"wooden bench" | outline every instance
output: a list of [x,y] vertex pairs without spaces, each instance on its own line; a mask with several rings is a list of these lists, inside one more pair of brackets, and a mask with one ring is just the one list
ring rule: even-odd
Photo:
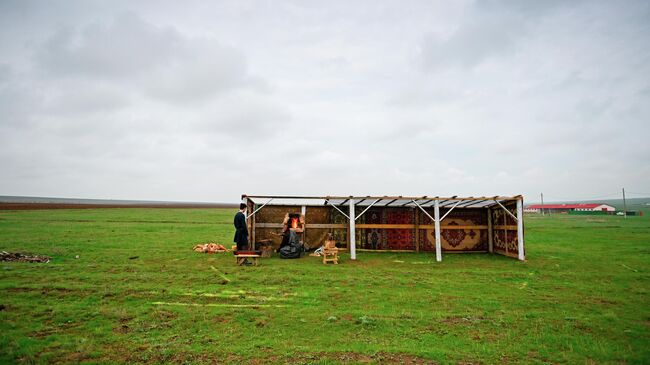
[[237,265],[239,266],[243,265],[246,261],[247,259],[251,258],[254,266],[258,266],[258,260],[261,256],[262,255],[250,254],[242,254],[240,255],[235,255]]

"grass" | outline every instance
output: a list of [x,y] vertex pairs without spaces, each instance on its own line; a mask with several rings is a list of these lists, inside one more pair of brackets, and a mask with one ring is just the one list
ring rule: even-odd
[[640,364],[650,362],[650,259],[650,220],[645,217],[531,216],[526,218],[527,263],[489,254],[445,255],[441,264],[430,254],[360,253],[355,263],[345,255],[338,266],[323,266],[318,258],[306,257],[296,260],[264,259],[259,267],[236,267],[231,254],[204,255],[190,250],[194,244],[211,240],[231,245],[233,209],[153,209],[129,208],[121,209],[17,211],[0,211],[0,250],[30,252],[54,257],[48,264],[0,263],[0,363],[244,363],[312,363],[325,364],[355,362],[396,363],[585,363]]

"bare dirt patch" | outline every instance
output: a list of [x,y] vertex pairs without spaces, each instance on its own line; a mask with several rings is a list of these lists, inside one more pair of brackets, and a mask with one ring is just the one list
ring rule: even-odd
[[42,263],[46,263],[50,261],[50,257],[46,256],[29,254],[25,254],[17,252],[16,253],[12,253],[4,251],[0,251],[0,262],[23,262]]
[[131,328],[126,324],[122,324],[118,326],[114,328],[113,327],[113,332],[121,334],[126,334],[131,332]]
[[57,325],[55,324],[51,324],[46,326],[42,329],[37,331],[32,332],[28,337],[37,338],[43,338],[48,337],[55,334],[62,333],[75,328],[81,324],[73,322],[68,322],[70,323],[65,323]]
[[[286,355],[275,355],[268,353],[268,349],[262,349],[258,356],[252,358],[233,354],[213,353],[190,353],[182,351],[167,352],[158,347],[139,347],[132,351],[121,350],[104,352],[108,356],[101,359],[108,361],[117,361],[129,363],[157,364],[162,363],[189,363],[212,364],[240,364],[244,363],[257,365],[274,364],[312,364],[318,361],[325,361],[343,364],[401,364],[405,365],[426,364],[438,364],[433,360],[402,353],[395,353],[381,352],[373,354],[365,354],[353,352],[311,352],[302,354]],[[467,362],[475,365],[479,362]]]
[[447,317],[442,320],[442,324],[443,323],[450,325],[471,325],[477,322],[485,321],[487,319],[483,317],[458,317],[454,316],[456,317]]
[[320,360],[327,360],[345,364],[352,363],[383,364],[436,364],[435,361],[407,354],[399,353],[390,353],[382,352],[374,354],[364,354],[352,352],[334,352],[330,353],[324,352],[313,353],[284,358],[271,357],[259,359],[256,363],[263,364],[282,362],[296,364],[308,364]]

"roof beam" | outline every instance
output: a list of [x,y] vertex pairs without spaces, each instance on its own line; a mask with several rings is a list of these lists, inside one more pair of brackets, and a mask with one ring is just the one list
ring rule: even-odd
[[384,206],[388,206],[394,202],[398,200],[399,199],[394,199],[392,200],[384,205]]
[[494,200],[501,208],[513,218],[516,220],[514,221],[519,221],[519,219],[507,209],[497,200]]
[[[432,200],[428,200],[422,203],[421,202],[421,206],[424,206],[428,204],[436,202],[435,201],[435,199],[430,199]],[[428,206],[430,207],[433,205]]]
[[469,204],[466,204],[458,207],[466,208],[471,206],[474,205],[482,203],[486,201],[488,201],[488,199],[484,199],[486,200],[473,201],[469,201]]
[[447,211],[440,219],[440,221],[444,220],[453,210],[455,208],[463,201],[461,200],[460,200]]
[[374,205],[378,202],[382,200],[381,199],[377,199],[364,210],[358,215],[354,218],[355,222],[357,220],[367,211]]
[[274,198],[271,198],[265,203],[257,209],[251,213],[247,216],[246,215],[246,219],[247,219],[254,215],[265,206],[270,203],[273,199]]
[[466,201],[464,200],[459,200],[455,201],[449,200],[448,203],[444,204],[445,205],[441,204],[438,206],[441,208],[443,208],[454,205],[452,206],[456,207],[459,203]]
[[422,207],[414,200],[411,201],[416,205],[416,206],[422,210],[422,212],[434,222],[436,222],[438,221],[434,218]]
[[[349,215],[345,213],[335,205],[333,204],[328,204],[331,206],[341,213],[343,215],[350,220],[350,216]],[[329,200],[326,200],[326,203],[329,203]]]
[[[411,203],[415,203],[417,206],[417,201],[429,198],[426,195],[419,198],[405,198],[408,199],[412,200],[407,202],[401,205],[401,206],[405,206],[411,204]],[[402,196],[398,197],[401,198],[402,198]]]

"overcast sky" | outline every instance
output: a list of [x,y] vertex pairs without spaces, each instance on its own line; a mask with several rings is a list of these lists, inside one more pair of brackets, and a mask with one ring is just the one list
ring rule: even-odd
[[638,191],[650,191],[650,2],[646,1],[226,1],[104,1],[0,1],[0,195],[195,201],[238,201],[240,194],[393,195],[523,195],[531,202],[542,192],[552,198],[588,198],[615,193],[622,187]]

